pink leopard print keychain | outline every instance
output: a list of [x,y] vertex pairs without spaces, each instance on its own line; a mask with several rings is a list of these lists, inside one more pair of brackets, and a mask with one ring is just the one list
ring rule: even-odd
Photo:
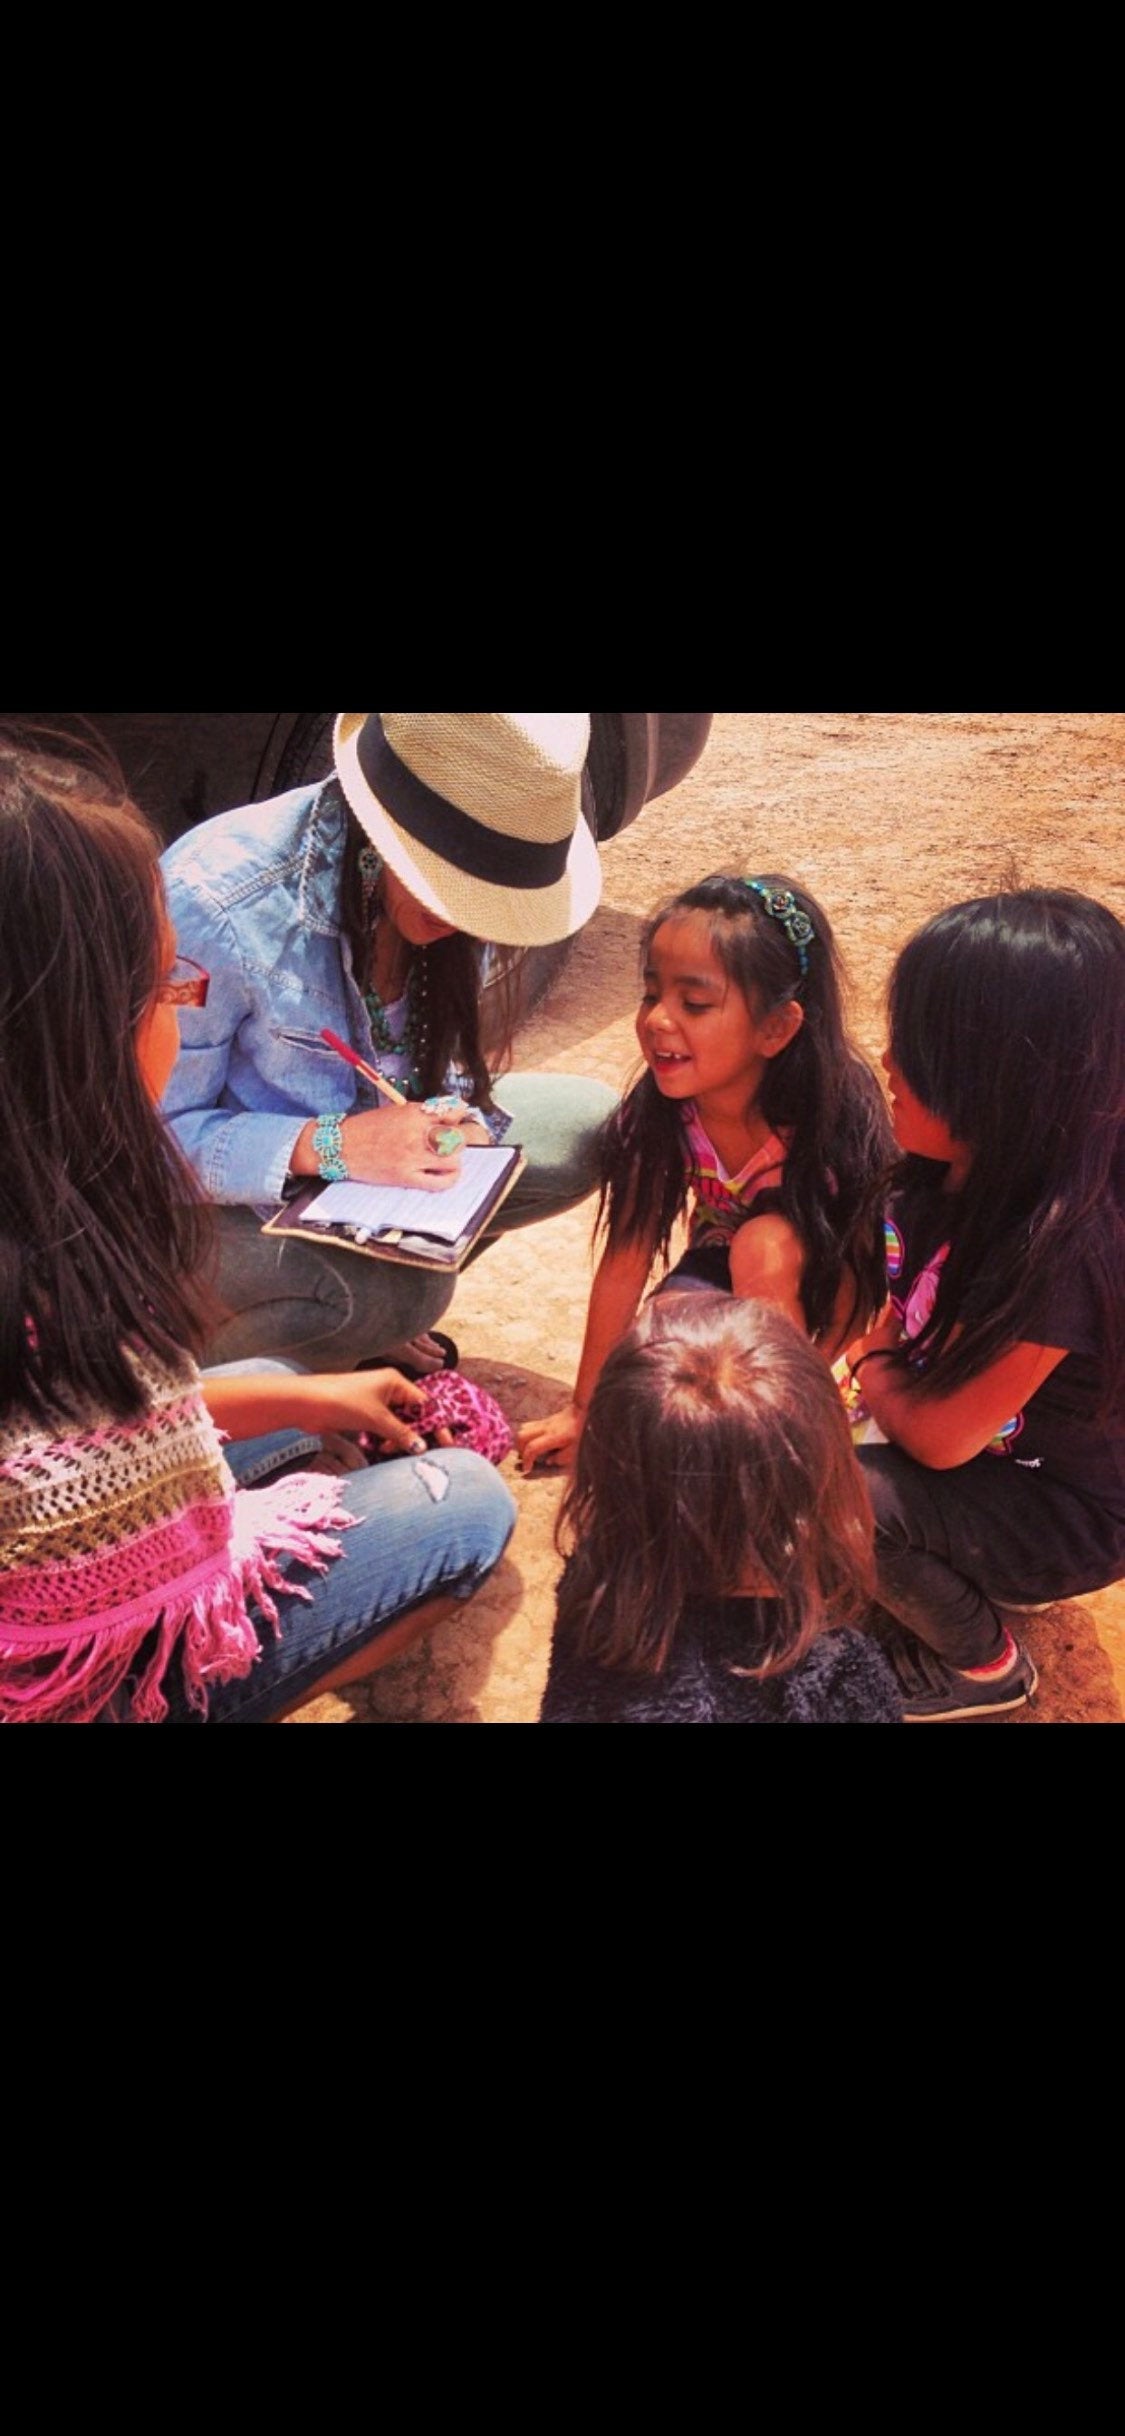
[[[434,1374],[421,1384],[426,1403],[408,1416],[413,1427],[432,1444],[439,1430],[449,1430],[454,1446],[467,1448],[499,1466],[513,1447],[513,1432],[501,1407],[490,1394],[453,1369]],[[371,1462],[389,1460],[370,1433],[363,1433],[359,1441]]]
[[423,1383],[427,1402],[415,1419],[421,1435],[431,1438],[438,1429],[448,1429],[456,1446],[470,1448],[498,1466],[513,1448],[513,1432],[501,1407],[489,1393],[454,1370],[436,1373]]

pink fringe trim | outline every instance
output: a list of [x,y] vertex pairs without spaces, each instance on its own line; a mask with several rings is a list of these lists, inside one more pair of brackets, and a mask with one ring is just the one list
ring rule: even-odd
[[282,1573],[277,1559],[288,1554],[319,1576],[342,1551],[334,1533],[352,1527],[358,1519],[339,1506],[331,1479],[299,1474],[266,1487],[236,1494],[231,1547],[186,1591],[157,1586],[139,1614],[135,1600],[124,1623],[104,1615],[77,1629],[60,1655],[56,1641],[20,1635],[17,1643],[0,1638],[0,1667],[22,1669],[35,1660],[55,1660],[49,1671],[17,1681],[0,1675],[0,1722],[91,1723],[125,1683],[149,1634],[159,1626],[157,1646],[130,1698],[129,1715],[138,1723],[162,1723],[169,1713],[162,1684],[178,1649],[187,1702],[205,1718],[210,1684],[246,1678],[260,1655],[260,1640],[246,1602],[253,1597],[277,1638],[282,1627],[273,1591],[311,1601],[311,1589]]

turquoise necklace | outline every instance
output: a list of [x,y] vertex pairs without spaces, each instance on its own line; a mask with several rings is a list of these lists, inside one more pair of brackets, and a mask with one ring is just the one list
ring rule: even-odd
[[[369,982],[362,992],[375,1046],[382,1056],[404,1056],[410,1063],[400,1082],[409,1096],[422,1097],[423,1087],[421,1074],[429,1044],[427,957],[424,948],[413,952],[406,983],[407,1016],[401,1036],[396,1040],[391,1030],[384,1002]],[[374,848],[366,845],[360,852],[360,869],[365,909],[372,939],[379,916],[378,887],[383,868],[382,859]]]

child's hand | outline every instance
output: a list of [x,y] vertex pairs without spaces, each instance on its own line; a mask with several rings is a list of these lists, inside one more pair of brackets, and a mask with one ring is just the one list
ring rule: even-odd
[[831,1366],[833,1377],[839,1389],[854,1445],[885,1442],[884,1434],[875,1421],[864,1400],[861,1379],[852,1377],[847,1360],[853,1356],[858,1360],[858,1352],[850,1346],[847,1357],[841,1354]]
[[571,1468],[585,1418],[573,1401],[556,1412],[541,1419],[524,1424],[516,1433],[517,1456],[522,1471],[528,1473],[537,1467],[561,1470]]
[[888,1302],[874,1327],[848,1345],[845,1352],[833,1366],[833,1373],[840,1387],[854,1446],[887,1443],[884,1431],[871,1412],[865,1396],[865,1385],[871,1374],[865,1370],[857,1377],[856,1367],[866,1355],[892,1351],[901,1343],[903,1331],[898,1316]]
[[901,1343],[903,1334],[900,1320],[889,1304],[872,1329],[846,1346],[844,1358],[849,1370],[868,1352],[891,1351]]
[[426,1391],[392,1368],[363,1372],[321,1375],[305,1383],[316,1395],[323,1415],[322,1429],[361,1432],[383,1454],[425,1453],[427,1445],[415,1418],[425,1409]]

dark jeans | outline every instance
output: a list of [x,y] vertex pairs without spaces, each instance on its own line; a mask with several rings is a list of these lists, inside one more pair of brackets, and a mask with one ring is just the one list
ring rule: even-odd
[[731,1291],[730,1254],[729,1245],[707,1245],[687,1252],[656,1288],[657,1293],[692,1291]]
[[875,1512],[878,1597],[886,1610],[955,1667],[974,1668],[1000,1657],[1005,1629],[997,1610],[1005,1606],[1048,1603],[1105,1587],[1119,1577],[1125,1563],[1121,1527],[1099,1517],[1073,1492],[1003,1457],[983,1454],[952,1470],[930,1470],[889,1444],[857,1448]]

